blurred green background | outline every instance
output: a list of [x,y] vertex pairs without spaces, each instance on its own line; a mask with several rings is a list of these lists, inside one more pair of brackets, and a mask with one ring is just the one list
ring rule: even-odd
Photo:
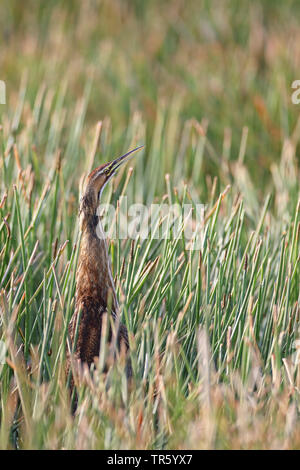
[[[86,123],[94,124],[108,116],[111,120],[115,139],[122,141],[128,122],[134,111],[139,111],[147,127],[147,142],[150,143],[159,111],[163,110],[164,123],[170,115],[178,115],[182,124],[193,117],[208,124],[207,135],[218,155],[228,152],[229,160],[235,160],[239,153],[243,126],[247,126],[249,130],[245,163],[260,192],[270,183],[270,169],[273,162],[279,160],[284,139],[292,135],[298,118],[300,106],[291,104],[291,83],[300,76],[300,35],[299,22],[300,4],[296,1],[196,1],[86,0],[82,2],[76,0],[60,1],[13,0],[9,2],[1,2],[0,13],[1,49],[0,60],[0,78],[7,83],[7,99],[12,110],[18,101],[18,90],[25,75],[27,82],[26,98],[33,103],[41,86],[64,91],[64,103],[67,108],[85,93],[89,93],[85,119]],[[213,175],[218,174],[218,160],[206,159],[202,170]],[[182,140],[179,131],[175,137],[174,148]]]

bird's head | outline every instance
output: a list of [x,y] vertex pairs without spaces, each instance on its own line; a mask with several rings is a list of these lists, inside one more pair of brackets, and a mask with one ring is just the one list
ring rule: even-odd
[[86,185],[85,193],[83,198],[87,198],[89,205],[94,205],[98,204],[101,193],[106,184],[116,172],[118,168],[130,159],[133,153],[141,149],[144,146],[140,146],[136,148],[119,157],[112,161],[102,165],[93,170],[88,176],[87,180]]

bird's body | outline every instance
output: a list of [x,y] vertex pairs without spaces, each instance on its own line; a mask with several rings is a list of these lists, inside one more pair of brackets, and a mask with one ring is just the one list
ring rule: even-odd
[[[71,357],[74,363],[85,364],[90,366],[99,355],[103,321],[105,315],[110,311],[116,326],[116,344],[119,350],[124,346],[126,352],[129,348],[127,328],[119,322],[118,304],[115,287],[112,275],[110,261],[107,244],[97,212],[100,197],[103,188],[115,171],[132,151],[112,162],[97,168],[89,175],[85,191],[81,199],[79,212],[80,217],[81,240],[76,279],[75,310],[69,325],[70,348],[67,354],[67,372],[71,371]],[[112,340],[112,329],[109,325],[108,336],[108,341]],[[130,375],[131,367],[127,364],[127,375]],[[71,378],[71,388],[75,382]]]
[[[76,288],[75,311],[70,323],[69,332],[72,345],[75,345],[75,336],[77,336],[76,344],[74,350],[74,357],[84,363],[90,365],[99,354],[102,322],[104,313],[106,315],[108,305],[115,320],[117,320],[118,310],[118,306],[113,278],[112,279],[111,269],[106,240],[99,238],[96,232],[97,225],[101,223],[96,216],[92,215],[83,214],[84,222],[82,233],[80,251],[76,276]],[[119,332],[122,336],[119,340],[123,339],[126,347],[128,348],[128,344],[127,331],[124,325],[120,325]]]

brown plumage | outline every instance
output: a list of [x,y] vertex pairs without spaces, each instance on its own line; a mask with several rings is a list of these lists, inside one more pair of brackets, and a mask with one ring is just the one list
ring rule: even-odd
[[[123,346],[127,351],[129,347],[127,331],[125,326],[119,322],[117,297],[112,276],[107,244],[97,212],[99,202],[103,188],[119,166],[124,163],[129,155],[142,147],[138,147],[115,160],[99,167],[92,171],[88,177],[86,187],[80,202],[80,228],[82,233],[76,279],[75,310],[69,325],[70,346],[72,351],[73,364],[86,364],[90,366],[99,355],[101,334],[104,316],[110,311],[116,327],[117,334],[116,343],[119,349]],[[67,374],[71,369],[71,355],[68,349],[67,354]],[[108,341],[112,340],[112,329],[110,326],[108,336]],[[130,362],[127,362],[127,375],[131,374]],[[75,382],[71,376],[71,390]]]

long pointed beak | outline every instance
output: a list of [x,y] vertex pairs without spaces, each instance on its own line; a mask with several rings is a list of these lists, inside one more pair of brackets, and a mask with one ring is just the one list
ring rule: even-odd
[[117,169],[131,158],[130,155],[144,147],[143,145],[140,146],[130,151],[118,158],[107,164],[104,170],[108,177],[112,176]]

